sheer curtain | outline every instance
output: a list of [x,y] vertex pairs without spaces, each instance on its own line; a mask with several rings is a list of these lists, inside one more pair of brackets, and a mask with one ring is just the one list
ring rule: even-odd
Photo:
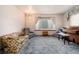
[[55,19],[47,18],[41,18],[40,20],[39,18],[36,24],[36,29],[39,30],[54,30],[55,28],[55,22],[53,20]]

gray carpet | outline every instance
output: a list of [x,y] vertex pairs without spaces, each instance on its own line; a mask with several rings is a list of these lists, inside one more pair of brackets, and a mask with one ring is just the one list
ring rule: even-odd
[[58,40],[57,38],[49,36],[47,37],[37,36],[39,37],[34,37],[30,39],[29,38],[28,45],[29,46],[25,45],[28,43],[25,43],[25,44],[22,48],[20,52],[20,54],[78,54],[79,52],[79,46],[78,45],[71,42],[70,42],[69,46],[66,42],[65,46],[62,40]]

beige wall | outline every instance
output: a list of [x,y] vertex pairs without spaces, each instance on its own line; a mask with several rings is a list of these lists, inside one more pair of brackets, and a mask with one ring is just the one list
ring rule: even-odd
[[[47,17],[45,16],[50,17],[55,17],[55,22],[56,26],[55,24],[56,28],[57,29],[61,27],[63,27],[64,23],[64,15],[60,14],[59,15],[55,15],[47,14],[49,15],[45,14],[47,15],[43,14],[37,14],[37,15],[33,14],[35,15],[33,15],[28,16],[27,14],[26,19],[26,27],[28,27],[32,30],[37,34],[40,35],[42,34],[42,31],[35,31],[37,32],[34,31],[35,29],[35,24],[37,20],[37,18],[38,16],[42,16],[42,17],[44,16]],[[49,34],[52,34],[54,32],[51,33],[49,30]]]
[[0,6],[0,35],[5,34],[11,33],[14,32],[20,32],[24,27],[24,13],[19,10],[19,9],[14,6]]
[[[73,7],[67,11],[64,15],[64,26],[68,27],[73,26],[79,26],[79,6],[75,6]],[[67,17],[69,13],[69,20],[67,22]]]
[[[0,6],[0,35],[5,34],[11,33],[14,32],[18,32],[22,30],[25,26],[25,16],[23,12],[14,6]],[[62,14],[55,15],[49,14],[33,14],[35,15],[30,15],[30,18],[27,14],[26,19],[26,27],[28,27],[32,30],[35,30],[35,24],[37,20],[37,17],[40,16],[44,16],[51,17],[49,16],[54,17],[55,17],[56,29],[57,29],[63,26],[64,24],[64,19],[63,21],[64,17]],[[42,32],[35,32],[39,34],[40,33]],[[52,34],[50,31],[49,34]]]
[[55,17],[55,19],[56,29],[57,29],[63,26],[64,22],[64,15],[60,15],[62,14],[58,15],[34,15],[30,16],[26,16],[26,27],[28,27],[34,30],[35,30],[35,24],[37,20],[37,18],[38,16],[42,16],[43,18],[43,16],[47,17],[45,16],[50,17]]
[[79,26],[79,13],[75,14],[70,17],[70,26]]

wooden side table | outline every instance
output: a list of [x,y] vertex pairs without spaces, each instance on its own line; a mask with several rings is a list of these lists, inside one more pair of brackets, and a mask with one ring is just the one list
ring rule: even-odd
[[43,31],[42,34],[44,36],[48,36],[48,31]]

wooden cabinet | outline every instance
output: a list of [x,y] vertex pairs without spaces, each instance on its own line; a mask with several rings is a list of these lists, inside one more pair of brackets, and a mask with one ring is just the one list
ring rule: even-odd
[[36,30],[33,32],[37,35],[47,35],[45,36],[50,35],[54,35],[52,34],[56,33],[56,30]]
[[70,34],[70,40],[74,42],[79,44],[79,35],[74,34]]
[[43,31],[42,34],[44,36],[48,36],[48,31]]
[[69,35],[69,40],[79,44],[79,35],[75,33],[78,31],[79,31],[79,30],[75,30],[77,29],[73,30],[66,30],[66,31],[70,36]]

